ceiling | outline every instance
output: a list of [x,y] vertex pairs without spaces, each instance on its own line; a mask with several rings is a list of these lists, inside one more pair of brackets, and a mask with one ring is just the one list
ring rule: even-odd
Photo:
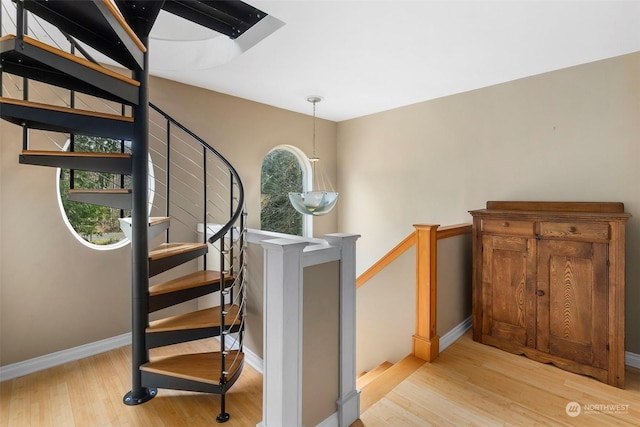
[[[634,52],[640,51],[640,0],[493,1],[479,0],[459,1],[411,0],[244,0],[269,15],[241,36],[234,40],[165,12],[161,13],[150,35],[150,74],[246,99],[310,115],[313,107],[306,99],[312,94],[325,98],[317,107],[317,117],[340,121],[563,68]],[[3,8],[11,1],[2,0]]]
[[[256,26],[234,41],[205,29],[196,31],[183,24],[175,25],[175,17],[163,16],[151,33],[150,60],[152,74],[289,110],[310,114],[313,108],[305,99],[310,95],[320,95],[325,99],[317,107],[318,117],[339,121],[597,60],[640,51],[640,1],[470,1],[292,0],[284,1],[244,0],[270,15],[268,22]],[[164,43],[173,43],[173,49],[159,48]]]

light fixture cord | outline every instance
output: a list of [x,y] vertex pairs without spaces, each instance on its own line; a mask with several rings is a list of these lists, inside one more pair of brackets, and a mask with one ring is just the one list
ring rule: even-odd
[[316,107],[317,101],[315,100],[312,102],[313,106],[313,121],[312,144],[312,159],[313,157],[312,165],[312,169],[313,173],[312,178],[313,186],[312,184],[312,189],[317,186],[316,165],[317,161],[316,152]]

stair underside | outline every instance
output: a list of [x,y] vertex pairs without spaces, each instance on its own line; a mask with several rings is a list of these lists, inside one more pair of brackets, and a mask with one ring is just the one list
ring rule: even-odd
[[176,389],[214,393],[221,393],[226,391],[240,375],[244,361],[244,353],[234,350],[229,352],[225,359],[226,383],[221,384],[220,380],[222,356],[220,352],[189,354],[161,358],[144,364],[140,367],[144,386]]
[[25,2],[25,8],[61,29],[75,38],[89,45],[129,69],[142,68],[144,64],[143,57],[146,48],[126,22],[115,6],[108,0],[94,0],[82,2],[82,7],[78,7],[78,0],[55,0],[57,1],[37,2],[29,1]]
[[78,202],[91,204],[126,210],[132,210],[132,189],[126,189],[94,190],[90,190],[70,189],[68,195],[69,200]]
[[132,140],[134,136],[134,124],[133,117],[121,116],[71,108],[63,107],[4,97],[0,97],[1,113],[1,118],[13,123],[30,128],[51,131],[86,135],[117,139]]
[[[149,311],[151,312],[215,292],[220,291],[220,272],[208,270],[194,272],[166,282],[151,286],[149,289]],[[230,286],[233,280],[228,274],[225,278],[226,287]]]
[[207,244],[203,243],[165,243],[149,252],[149,277],[153,276],[168,270],[205,254],[208,249]]
[[43,166],[58,167],[65,169],[74,169],[127,175],[131,173],[131,155],[124,153],[75,152],[61,151],[31,150],[23,150],[18,159],[21,164],[26,164]]
[[172,0],[164,3],[162,7],[166,11],[198,24],[214,30],[233,39],[237,38],[265,17],[267,14],[244,2],[202,0],[204,1],[182,0]]
[[22,40],[13,35],[6,35],[0,39],[0,52],[3,71],[56,86],[121,103],[136,105],[138,101],[139,82],[84,59],[73,55],[26,36]]
[[[171,217],[148,217],[148,239],[151,240],[158,236],[169,228]],[[121,229],[125,235],[128,239],[133,240],[133,227],[132,223],[133,219],[130,217],[125,217],[119,219]]]

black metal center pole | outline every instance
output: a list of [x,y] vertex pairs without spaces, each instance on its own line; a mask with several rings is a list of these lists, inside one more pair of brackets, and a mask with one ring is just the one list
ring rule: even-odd
[[[132,254],[132,389],[123,398],[124,403],[128,405],[135,405],[143,403],[154,397],[157,393],[157,389],[143,387],[140,366],[148,361],[148,352],[145,340],[145,332],[148,322],[148,287],[149,279],[148,256],[148,162],[149,134],[149,115],[148,106],[149,96],[148,53],[145,52],[143,69],[137,68],[134,73],[134,78],[140,82],[138,104],[134,109],[134,140],[132,144],[132,238],[131,246]],[[140,37],[144,45],[148,47],[148,37]]]

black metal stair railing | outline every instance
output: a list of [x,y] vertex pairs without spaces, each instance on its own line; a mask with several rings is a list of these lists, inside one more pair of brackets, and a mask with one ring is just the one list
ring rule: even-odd
[[[219,271],[222,283],[224,277],[232,277],[233,282],[221,292],[220,305],[235,304],[241,308],[237,314],[243,323],[246,310],[246,217],[243,185],[235,168],[216,150],[200,137],[155,105],[150,103],[150,154],[155,166],[156,188],[152,211],[172,218],[172,224],[165,237],[167,242],[171,232],[171,240],[181,240],[191,235],[209,244],[211,255],[204,255],[203,268]],[[242,349],[243,326],[238,334],[227,342],[231,334],[223,333],[220,338],[221,351],[226,352],[227,347]],[[221,329],[225,331],[227,325],[234,325],[236,319],[227,319],[221,318]]]
[[[138,215],[133,220],[139,224],[145,223],[141,218],[155,215],[171,217],[171,241],[201,241],[208,244],[216,256],[208,258],[206,254],[197,269],[211,269],[219,271],[221,292],[219,297],[220,313],[220,345],[221,363],[219,384],[213,388],[205,387],[201,390],[222,394],[220,417],[224,417],[224,393],[242,371],[235,368],[231,374],[227,369],[242,363],[242,346],[246,308],[246,217],[243,186],[237,171],[221,154],[201,138],[154,105],[140,102],[135,110],[140,113],[140,106],[144,105],[145,114],[135,114],[138,121],[142,115],[145,130],[148,134],[148,145],[143,153],[137,146],[132,154],[139,165],[141,158],[149,156],[156,192],[149,196],[149,212],[134,201]],[[93,104],[103,102],[102,108],[125,116],[126,108],[116,99],[87,91],[101,100],[74,91],[72,83],[56,87],[55,82],[39,79],[51,93],[41,95],[43,99],[60,98],[71,110],[79,103]],[[148,346],[144,343],[134,344],[133,388],[128,395],[141,403],[156,394],[143,395],[147,386],[141,382],[135,361],[148,359]],[[146,302],[134,310],[134,341],[144,340],[145,326],[148,322],[148,306]],[[22,18],[22,2],[18,2],[15,30],[21,36],[27,32],[26,19]],[[63,39],[70,41],[72,53],[76,48],[83,56],[87,52],[68,34],[62,31]],[[142,83],[140,91],[147,90],[148,81],[138,69],[136,75]],[[134,193],[139,194],[149,185],[136,179]],[[136,144],[120,139],[120,152]],[[146,286],[143,293],[136,291],[133,302],[145,300]],[[28,100],[28,83],[22,87],[23,99]],[[71,169],[78,164],[74,158],[63,167]],[[25,125],[24,149],[28,149],[28,131]],[[69,97],[63,100],[60,87],[68,89]],[[225,308],[228,304],[239,308],[231,313]],[[125,186],[124,174],[120,179],[120,188]],[[145,277],[139,282],[149,284],[146,270]],[[17,66],[15,76],[20,75],[24,71]],[[142,139],[137,132],[131,140]],[[144,250],[148,252],[145,232]],[[118,173],[129,174],[128,168]],[[164,239],[169,242],[169,230]],[[58,133],[62,129],[48,129]],[[72,146],[74,137],[71,132],[70,137]],[[4,33],[6,20],[2,24]],[[5,1],[2,5],[4,15]]]

